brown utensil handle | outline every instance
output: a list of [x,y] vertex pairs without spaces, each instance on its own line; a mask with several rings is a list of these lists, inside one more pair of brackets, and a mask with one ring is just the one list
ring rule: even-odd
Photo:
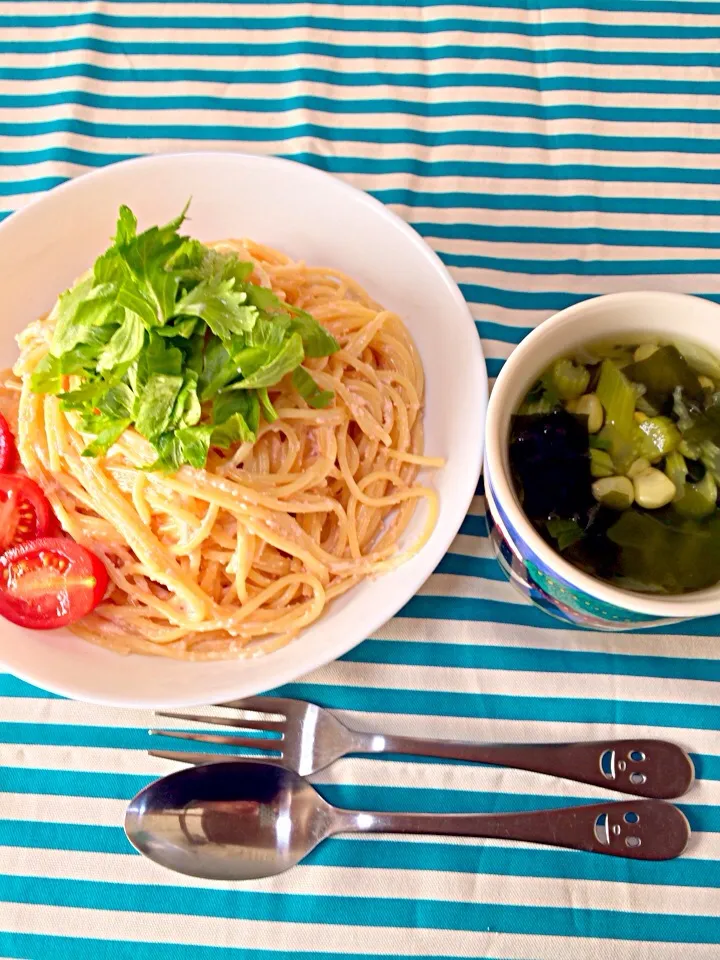
[[537,772],[647,798],[670,799],[682,796],[694,781],[694,766],[688,754],[678,745],[663,740],[647,739],[631,739],[570,743],[542,744],[480,744],[389,736],[373,736],[371,750],[378,752],[393,752],[476,762]]
[[631,800],[522,813],[488,814],[425,814],[337,811],[340,816],[336,832],[361,831],[463,836],[531,842],[641,860],[666,860],[679,856],[686,847],[690,834],[689,824],[682,812],[671,804],[657,800]]

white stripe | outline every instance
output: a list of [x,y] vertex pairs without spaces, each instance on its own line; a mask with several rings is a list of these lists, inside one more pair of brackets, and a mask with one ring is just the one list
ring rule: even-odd
[[[381,956],[405,955],[410,946],[415,956],[449,956],[475,958],[484,956],[507,957],[513,960],[578,960],[578,939],[571,937],[498,933],[494,931],[470,931],[413,929],[373,926],[356,926],[327,922],[322,925],[277,921],[264,921],[153,913],[151,924],[148,915],[116,910],[110,911],[16,903],[9,903],[3,908],[2,927],[5,931],[85,938],[90,936],[102,939],[201,945],[240,944],[247,950],[272,948],[289,956],[297,952],[308,951],[321,956],[324,951],[342,954],[374,952]],[[587,960],[604,957],[614,960],[679,960],[717,960],[716,946],[712,944],[643,943],[636,941],[584,937],[580,942]]]
[[492,694],[519,696],[576,698],[580,704],[585,699],[625,700],[637,702],[655,702],[711,704],[716,701],[717,685],[707,681],[589,674],[563,674],[534,671],[470,670],[451,667],[424,667],[336,662],[305,678],[312,682],[341,686],[381,686],[388,689],[409,689]]
[[418,591],[419,596],[460,598],[484,600],[527,606],[528,602],[507,580],[491,580],[478,577],[440,573],[432,575]]
[[[538,38],[528,34],[448,29],[424,32],[345,30],[342,22],[353,18],[345,10],[334,26],[313,27],[312,21],[306,26],[262,31],[262,43],[286,43],[307,40],[341,46],[346,45],[393,49],[400,46],[413,47],[439,52],[446,46],[460,45],[469,46],[482,44],[486,46],[531,51],[538,46]],[[144,27],[133,27],[122,24],[115,26],[98,26],[94,24],[68,25],[60,21],[52,26],[15,26],[11,23],[5,27],[4,39],[15,41],[21,51],[23,42],[46,42],[97,37],[116,43],[198,43],[208,44],[212,56],[212,47],[235,43],[258,43],[258,29],[251,27],[214,27],[190,23],[183,27],[164,27],[160,30],[151,31]],[[717,40],[712,36],[690,40],[680,36],[644,41],[637,37],[602,37],[603,53],[637,53],[638,43],[644,43],[656,54],[695,55],[699,56],[717,53]],[[558,63],[562,63],[565,51],[595,52],[599,46],[597,38],[587,35],[568,34],[542,37],[543,50]],[[498,11],[494,10],[492,18],[498,20]]]
[[[476,645],[482,644],[511,648],[561,649],[570,652],[583,652],[672,658],[678,660],[715,659],[717,655],[718,636],[668,635],[640,632],[632,634],[546,627],[533,630],[529,636],[527,628],[511,623],[460,620],[446,621],[404,617],[391,620],[373,636],[390,641],[413,640],[420,639],[427,642]],[[489,543],[478,538],[465,538],[479,544]],[[689,622],[685,627],[689,632],[693,626]],[[510,649],[507,656],[513,656]]]
[[[591,24],[624,25],[640,29],[646,26],[717,27],[717,21],[712,15],[697,13],[693,11],[669,14],[643,10],[637,3],[634,10],[616,11],[591,10],[584,8],[563,8],[543,10],[542,21],[545,25],[573,23],[585,26]],[[436,20],[459,18],[473,19],[479,24],[488,21],[500,20],[522,24],[535,24],[538,18],[532,9],[487,7],[466,3],[423,7],[423,21],[431,23]],[[401,6],[375,6],[371,4],[348,7],[338,4],[323,4],[313,9],[317,17],[333,17],[351,20],[358,19],[391,20],[405,18],[408,8]],[[195,3],[169,2],[165,1],[161,8],[163,17],[219,17],[238,16],[231,5],[219,3]],[[24,16],[48,16],[59,17],[83,12],[76,3],[65,0],[31,0],[23,3],[22,10]],[[158,2],[117,3],[103,2],[102,13],[122,17],[149,17],[158,16]],[[297,16],[305,9],[296,3],[278,3],[270,6],[259,4],[242,4],[242,17],[268,17],[270,10],[276,18]]]

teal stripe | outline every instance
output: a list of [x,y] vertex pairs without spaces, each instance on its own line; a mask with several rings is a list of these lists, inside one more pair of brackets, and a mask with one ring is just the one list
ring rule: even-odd
[[626,24],[599,24],[591,22],[523,22],[519,20],[447,18],[417,20],[381,18],[345,18],[311,15],[270,17],[244,16],[194,16],[189,24],[186,17],[113,15],[95,11],[88,13],[46,15],[0,16],[0,29],[38,29],[51,27],[57,29],[79,26],[98,26],[119,29],[172,30],[192,28],[199,29],[256,31],[283,30],[302,28],[310,30],[338,31],[342,33],[369,32],[381,35],[385,33],[413,33],[425,36],[452,31],[486,34],[512,34],[533,38],[569,36],[608,38],[692,40],[717,39],[718,31],[714,26],[694,26],[681,23],[662,25],[640,23]]
[[[436,568],[435,573],[471,576],[496,581],[505,581],[506,577],[502,572],[496,560],[463,555],[456,552],[450,552],[444,556]],[[456,544],[453,549],[457,551]]]
[[[623,167],[582,164],[555,164],[497,163],[478,161],[426,161],[408,158],[378,158],[319,155],[303,151],[287,151],[279,155],[336,174],[385,175],[399,173],[420,177],[438,177],[534,179],[563,181],[571,179],[605,180],[617,182],[716,184],[717,171],[692,168],[648,167],[643,166]],[[140,155],[136,153],[116,153],[87,151],[70,147],[55,146],[34,150],[11,151],[6,149],[0,153],[0,166],[22,166],[45,162],[66,162],[89,167],[100,167]]]
[[0,697],[21,697],[36,698],[59,699],[66,699],[54,694],[50,693],[28,683],[8,673],[0,673]]
[[460,528],[459,533],[469,535],[483,537],[487,537],[488,533],[487,528],[487,524],[484,516],[474,515],[467,515]]
[[296,923],[327,924],[332,917],[344,924],[362,927],[418,928],[469,931],[491,929],[499,932],[553,936],[602,937],[652,942],[717,943],[720,937],[720,917],[649,914],[615,910],[585,909],[577,905],[569,908],[547,906],[535,907],[476,902],[467,903],[373,897],[371,909],[365,897],[272,894],[246,891],[239,887],[223,890],[6,876],[2,881],[7,900],[31,904],[146,913],[170,913],[182,916],[196,915]]
[[673,137],[654,137],[641,140],[632,137],[598,136],[587,134],[558,134],[551,137],[540,134],[468,130],[464,131],[428,131],[397,127],[360,129],[333,127],[311,122],[305,122],[275,129],[263,129],[256,127],[213,125],[192,126],[165,124],[146,125],[97,123],[68,117],[34,122],[0,123],[0,136],[17,137],[56,133],[67,133],[111,139],[141,138],[148,139],[186,139],[190,141],[214,140],[265,142],[311,136],[334,142],[346,142],[409,144],[424,146],[455,145],[493,146],[510,148],[531,147],[548,150],[577,149],[615,150],[634,153],[638,150],[706,154],[714,153],[714,141]]
[[[191,945],[107,939],[81,938],[0,931],[0,951],[19,960],[77,960],[82,957],[91,956],[95,960],[286,960],[288,953],[283,949],[253,949],[244,947]],[[374,960],[387,954],[348,953],[344,951],[340,954],[323,950],[319,953],[292,950],[292,957],[296,960],[353,960]],[[393,954],[391,960],[413,960],[415,956]],[[426,960],[444,960],[439,957],[426,956]]]
[[[533,605],[521,601],[519,595],[517,604],[485,599],[437,596],[429,597],[417,595],[397,615],[401,617],[415,617],[431,619],[470,620],[517,624],[530,627],[560,629],[576,629],[569,624],[551,617]],[[720,615],[681,623],[643,629],[643,633],[673,634],[686,635],[690,629],[693,634],[700,636],[717,636],[720,631]]]
[[222,83],[231,85],[254,84],[286,84],[300,81],[326,83],[336,86],[402,86],[438,90],[453,88],[481,88],[524,89],[539,93],[563,91],[595,92],[621,94],[705,95],[714,96],[720,94],[720,82],[702,79],[690,81],[646,77],[634,79],[564,76],[543,77],[514,74],[472,72],[468,73],[396,73],[383,71],[342,73],[320,67],[272,68],[269,63],[267,70],[229,70],[206,68],[122,68],[79,62],[68,64],[46,64],[31,66],[0,66],[0,78],[13,81],[59,79],[77,77],[101,80],[112,83],[137,82],[149,83],[190,82]]
[[714,216],[720,215],[720,200],[652,197],[606,197],[587,195],[552,196],[547,194],[463,192],[435,192],[397,188],[372,190],[372,195],[383,203],[407,206],[411,208],[424,207],[443,210],[463,208],[481,210],[505,210],[555,212],[585,212],[663,214],[673,216],[703,215]]
[[[475,323],[482,338],[513,344],[519,344],[523,338],[530,333],[533,328],[529,327],[516,327],[482,320]],[[469,302],[486,304],[494,302],[490,299],[471,297],[465,289],[460,285],[464,295]],[[539,309],[539,306],[530,306],[534,301],[534,295],[531,291],[523,295],[526,303],[526,309]],[[560,309],[555,307],[545,308],[543,309],[553,310]]]
[[14,181],[6,181],[0,182],[0,197],[4,196],[21,195],[43,192],[51,189],[67,181],[70,178],[64,177],[42,177],[37,179]]
[[[649,214],[713,216],[720,216],[720,200],[669,198],[608,198],[588,196],[559,196],[519,194],[451,193],[426,192],[401,189],[375,189],[368,192],[382,203],[410,208],[500,210],[564,212],[641,213]],[[508,272],[561,273],[556,264],[570,265],[568,272],[573,273],[572,264],[581,265],[585,274],[621,272],[630,274],[644,267],[645,261],[625,261],[607,265],[602,261],[543,261],[501,260],[497,268]],[[65,182],[71,178],[56,176],[0,182],[0,196],[41,192]],[[448,259],[462,266],[487,266],[491,258],[448,254]],[[689,272],[695,261],[670,261],[679,267],[678,272]],[[660,266],[664,273],[677,272],[666,266],[667,261],[649,261],[657,273]],[[714,260],[705,266],[705,272],[715,272],[720,261]]]
[[439,254],[447,267],[479,269],[493,269],[502,272],[524,275],[582,276],[586,277],[609,276],[636,276],[642,274],[663,276],[677,274],[720,274],[720,259],[710,259],[699,256],[685,259],[627,260],[588,260],[572,259],[556,260],[516,259],[479,255],[450,253],[440,250]]
[[32,94],[0,94],[0,108],[24,110],[62,105],[80,105],[98,109],[167,111],[171,110],[240,111],[278,114],[301,109],[351,115],[355,114],[407,116],[426,118],[471,117],[511,117],[553,122],[571,119],[590,119],[602,122],[688,122],[714,124],[720,123],[720,110],[662,107],[608,107],[589,104],[550,105],[490,100],[428,102],[385,98],[379,99],[344,99],[305,94],[272,98],[238,98],[206,95],[159,96],[155,94],[140,96],[109,95],[77,90]]
[[[490,842],[483,844],[481,857],[478,848],[454,846],[435,841],[419,842],[391,841],[378,836],[371,844],[348,838],[335,838],[319,846],[305,862],[312,866],[404,870],[433,870],[441,872],[602,881],[611,882],[618,878],[618,866],[607,857],[578,854],[560,849],[532,849],[497,847]],[[115,855],[136,853],[129,845],[121,827],[0,820],[0,845],[17,847],[95,852]],[[714,861],[678,859],[664,863],[634,862],[626,882],[648,884],[717,887],[720,882]]]
[[444,224],[412,221],[412,226],[422,235],[429,238],[497,242],[591,245],[624,246],[700,248],[715,249],[720,248],[720,235],[711,230],[703,231],[614,229],[593,227],[513,226],[497,226],[489,224],[466,223]]
[[[702,51],[677,53],[649,51],[624,52],[604,51],[599,44],[597,49],[554,48],[549,50],[496,46],[482,46],[483,58],[513,62],[554,64],[558,62],[604,65],[711,67],[720,66],[720,54]],[[239,38],[236,42],[189,42],[115,41],[86,36],[46,40],[4,40],[0,42],[0,53],[47,54],[80,50],[122,55],[145,54],[172,56],[229,56],[248,53],[247,40]],[[308,40],[281,43],[252,42],[252,56],[269,57],[310,54],[348,59],[360,58],[398,60],[408,59],[430,61],[446,58],[477,60],[479,49],[477,45],[450,44],[403,46],[391,44],[382,47],[341,43],[335,44]]]

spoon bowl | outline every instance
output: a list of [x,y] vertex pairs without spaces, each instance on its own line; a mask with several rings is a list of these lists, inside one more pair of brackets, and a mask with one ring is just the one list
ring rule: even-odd
[[175,871],[203,878],[226,880],[251,880],[278,874],[292,867],[328,835],[336,818],[334,810],[302,777],[271,764],[252,762],[223,763],[219,762],[176,772],[146,787],[129,803],[125,818],[125,832],[138,851],[158,863]]

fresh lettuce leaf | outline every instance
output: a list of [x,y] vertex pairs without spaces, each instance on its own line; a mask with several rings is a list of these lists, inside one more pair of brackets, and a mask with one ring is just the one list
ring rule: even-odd
[[234,279],[216,281],[215,279],[201,282],[178,302],[175,309],[176,314],[196,316],[203,319],[215,335],[226,341],[233,335],[252,330],[259,316],[257,309],[245,303],[246,293],[234,289]]
[[217,337],[211,336],[207,343],[204,356],[204,366],[199,378],[198,389],[200,398],[203,402],[210,399],[231,380],[238,375],[238,365],[230,356],[226,347]]
[[74,349],[78,344],[85,343],[93,328],[105,326],[112,315],[115,305],[113,299],[116,289],[110,284],[94,285],[92,275],[81,280],[72,288],[61,295],[58,302],[57,315],[50,352],[56,356],[60,356]]
[[293,371],[292,378],[292,383],[295,388],[311,407],[319,409],[327,407],[334,400],[334,392],[321,390],[313,378],[304,367],[300,366]]
[[135,429],[150,441],[166,431],[170,425],[176,399],[183,385],[183,377],[163,374],[154,374],[148,379],[142,393],[135,418]]
[[223,424],[236,414],[240,414],[252,434],[256,434],[259,428],[260,404],[256,391],[241,390],[227,390],[219,392],[215,397],[213,403],[213,421],[217,424]]
[[99,372],[108,371],[121,364],[133,362],[141,351],[145,338],[145,329],[138,314],[126,309],[124,322],[114,333],[99,357],[97,368]]
[[177,430],[176,437],[180,445],[183,460],[196,468],[203,468],[206,462],[210,445],[211,437],[215,428],[211,424],[196,425]]
[[131,421],[134,402],[134,396],[128,385],[123,383],[119,383],[108,390],[103,397],[98,400],[96,405],[99,411],[112,419],[119,420],[127,419]]
[[271,356],[269,349],[267,361],[259,367],[251,375],[246,377],[238,383],[232,385],[232,389],[265,388],[277,384],[286,374],[291,372],[302,362],[304,355],[302,340],[299,334],[293,333],[284,342],[274,356]]
[[241,413],[236,413],[223,423],[213,427],[211,441],[212,445],[223,449],[227,449],[236,443],[241,442],[254,442],[256,435],[249,427]]
[[82,452],[82,457],[96,457],[106,454],[108,450],[119,438],[132,422],[129,418],[124,420],[116,420],[101,429],[95,438]]
[[331,355],[340,349],[340,345],[331,333],[309,314],[303,311],[290,308],[292,320],[289,329],[299,333],[302,339],[305,355],[312,358],[318,358]]

